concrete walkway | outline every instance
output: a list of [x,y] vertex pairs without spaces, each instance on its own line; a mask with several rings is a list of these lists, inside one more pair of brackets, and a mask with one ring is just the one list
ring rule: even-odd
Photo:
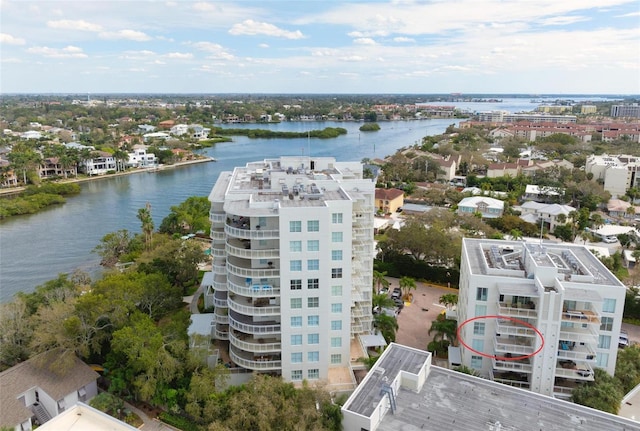
[[169,425],[161,422],[159,420],[151,418],[145,413],[141,410],[130,404],[124,401],[124,406],[129,410],[138,415],[143,422],[143,425],[138,428],[145,431],[180,431],[180,430]]

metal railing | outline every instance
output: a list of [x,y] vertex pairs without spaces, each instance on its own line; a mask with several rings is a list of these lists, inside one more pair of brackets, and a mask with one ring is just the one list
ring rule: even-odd
[[228,298],[227,303],[229,308],[237,312],[245,315],[254,316],[261,315],[259,316],[272,315],[280,315],[280,305],[253,306],[242,305],[234,299]]
[[250,297],[272,297],[280,295],[280,288],[275,288],[269,284],[262,284],[240,285],[236,283],[231,279],[228,279],[228,285],[229,291],[239,295]]
[[281,331],[281,325],[278,323],[257,325],[240,322],[236,320],[231,316],[229,316],[229,326],[234,329],[244,332],[254,334],[279,334]]
[[226,267],[229,272],[233,274],[241,277],[252,278],[258,278],[279,277],[279,269],[262,269],[244,268],[233,264],[228,261]]
[[238,238],[249,239],[275,239],[279,238],[279,230],[273,230],[251,229],[244,229],[235,227],[225,224],[225,234]]
[[232,361],[236,364],[241,366],[245,368],[256,370],[278,370],[282,368],[282,364],[281,360],[266,360],[262,361],[258,360],[249,360],[241,357],[231,350],[230,351],[230,357]]
[[246,249],[248,248],[234,246],[227,242],[226,245],[226,251],[228,255],[249,259],[264,259],[279,258],[279,249],[262,249],[264,250]]
[[518,308],[512,307],[506,303],[498,303],[498,314],[506,316],[528,318],[537,318],[537,312],[535,309],[523,308]]
[[532,365],[515,361],[503,361],[494,359],[492,359],[492,364],[494,369],[503,370],[523,372],[528,373],[532,373]]
[[260,352],[272,352],[277,351],[278,353],[281,349],[281,342],[270,342],[268,343],[262,342],[258,339],[253,338],[249,341],[243,340],[238,336],[232,332],[230,332],[229,339],[230,343],[234,346],[245,351],[262,353]]

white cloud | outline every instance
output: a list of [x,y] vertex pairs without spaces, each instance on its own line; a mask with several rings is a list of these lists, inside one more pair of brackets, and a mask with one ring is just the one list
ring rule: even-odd
[[633,12],[621,15],[617,15],[616,18],[627,17],[631,17],[640,16],[640,11],[636,11],[638,12]]
[[41,55],[45,57],[54,58],[88,58],[87,54],[83,52],[81,48],[69,45],[69,46],[60,49],[58,48],[52,48],[44,46],[38,47],[32,47],[27,49],[27,52],[32,54]]
[[144,33],[139,31],[128,29],[118,30],[120,31],[110,32],[103,32],[99,34],[99,38],[110,40],[119,40],[123,39],[126,40],[130,40],[142,42],[151,40],[151,37]]
[[0,33],[0,42],[1,44],[14,45],[23,45],[26,43],[25,39],[15,37],[9,34],[4,33]]
[[376,41],[370,38],[358,38],[353,40],[353,43],[360,45],[376,45]]
[[415,39],[407,37],[397,37],[393,38],[393,41],[399,43],[414,43],[415,41]]
[[215,59],[219,59],[230,60],[234,59],[234,55],[227,51],[223,46],[213,42],[201,41],[192,44],[195,48],[202,51],[207,52],[211,54],[208,58]]
[[542,20],[542,25],[566,25],[589,20],[589,17],[579,16],[556,16],[558,17],[553,17]]
[[13,57],[9,57],[9,58],[2,56],[4,57],[0,58],[0,62],[5,63],[15,63],[15,64],[24,62],[21,59]]
[[279,28],[275,25],[263,22],[258,22],[250,19],[234,25],[229,31],[230,34],[235,35],[264,35],[274,37],[279,37],[289,39],[301,39],[305,37],[300,30],[292,31],[285,30]]
[[192,53],[188,53],[172,52],[173,53],[168,53],[163,56],[164,57],[170,59],[174,59],[187,60],[193,58],[193,54]]
[[263,48],[269,48],[269,45],[265,43],[262,43],[258,45],[258,47]]
[[350,56],[341,57],[340,60],[350,62],[359,62],[364,61],[367,59],[365,57],[354,55]]
[[48,21],[46,25],[50,28],[66,30],[75,30],[82,31],[97,32],[102,31],[102,26],[98,24],[91,23],[83,20],[57,20],[55,21]]

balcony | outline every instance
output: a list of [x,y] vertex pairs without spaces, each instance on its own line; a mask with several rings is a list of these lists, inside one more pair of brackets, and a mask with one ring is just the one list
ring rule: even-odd
[[214,240],[220,241],[225,239],[225,232],[220,230],[211,230],[210,233],[210,237],[213,241]]
[[216,323],[219,323],[224,325],[228,325],[229,322],[228,315],[224,314],[226,315],[216,314],[218,313],[214,314]]
[[521,304],[510,304],[502,302],[498,302],[498,314],[504,316],[514,317],[518,318],[522,318],[537,319],[537,312],[535,309],[535,305],[536,304],[532,303],[534,308],[531,308],[531,305]]
[[244,333],[235,331],[231,331],[229,335],[229,340],[231,344],[239,349],[249,352],[263,353],[266,352],[281,352],[281,343],[279,339],[275,338],[256,338]]
[[279,250],[274,248],[270,249],[265,249],[259,250],[251,248],[251,242],[247,240],[240,240],[233,238],[229,238],[226,244],[226,252],[228,255],[248,259],[275,259],[279,258]]
[[528,359],[519,360],[515,361],[510,361],[498,360],[494,358],[492,360],[493,369],[503,371],[511,371],[523,373],[532,373],[532,366]]
[[229,334],[228,329],[219,329],[216,327],[214,334],[215,338],[219,340],[228,340],[229,338]]
[[229,326],[234,329],[243,332],[251,334],[280,334],[281,330],[281,326],[279,322],[275,321],[263,322],[254,322],[252,318],[247,316],[241,315],[231,310],[229,317]]
[[226,217],[225,213],[214,212],[210,212],[209,215],[209,220],[213,223],[217,223],[224,222]]
[[228,308],[227,301],[227,299],[218,298],[214,296],[214,306],[217,307],[224,308]]
[[594,371],[590,364],[586,362],[578,362],[571,360],[559,360],[556,369],[556,377],[576,380],[589,381],[594,381]]
[[[254,301],[250,298],[236,296],[234,299],[230,297],[227,301],[228,307],[239,313],[249,316],[280,316],[280,304],[271,304],[268,298],[259,298]],[[245,300],[249,305],[241,304]]]
[[229,236],[245,239],[279,239],[279,229],[262,229],[258,226],[251,230],[247,223],[235,223],[228,220],[225,226],[225,233]]
[[267,283],[259,283],[251,281],[251,279],[245,279],[245,281],[242,285],[236,282],[238,278],[234,277],[230,277],[228,280],[229,291],[238,295],[249,297],[276,297],[280,295],[280,288],[279,288]]
[[279,370],[282,368],[281,358],[280,355],[246,355],[241,352],[237,352],[234,346],[230,346],[229,352],[231,360],[236,364],[244,368],[260,371]]
[[561,327],[560,334],[560,339],[563,340],[572,342],[590,344],[595,345],[598,340],[598,329],[591,325],[583,324],[587,327],[578,326],[568,327],[567,326]]
[[227,261],[226,267],[229,273],[245,278],[249,278],[254,279],[279,277],[280,273],[279,269],[273,268],[273,265],[268,265],[264,268],[255,268],[251,267],[251,262],[237,258],[229,258]]
[[566,310],[562,312],[561,320],[566,322],[595,324],[600,325],[600,317],[596,311],[590,310]]
[[[535,347],[531,346],[532,338],[514,337],[500,337],[496,336],[494,339],[494,346],[497,356],[506,356],[511,355],[515,357],[529,355],[535,352]],[[505,353],[502,355],[498,354],[500,353]]]
[[538,337],[537,333],[532,329],[521,325],[517,325],[516,323],[509,320],[498,320],[496,326],[496,334],[500,336],[507,336],[530,337]]
[[515,387],[529,389],[530,385],[528,379],[529,378],[527,374],[510,371],[504,372],[489,370],[490,380]]
[[558,359],[565,359],[577,361],[590,361],[592,362],[596,360],[596,353],[592,346],[588,344],[581,345],[574,342],[560,341],[558,348],[558,353],[557,355]]
[[226,264],[221,264],[215,263],[213,264],[212,265],[212,271],[217,274],[226,274],[227,270],[226,268]]

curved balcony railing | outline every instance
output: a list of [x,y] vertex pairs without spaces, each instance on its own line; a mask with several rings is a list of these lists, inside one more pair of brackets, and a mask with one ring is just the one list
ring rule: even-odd
[[214,278],[213,285],[215,291],[227,291],[227,283],[225,282],[216,281]]
[[234,227],[229,225],[230,224],[225,224],[225,233],[230,236],[238,238],[249,239],[279,239],[279,230],[257,229],[250,229]]
[[282,365],[281,360],[276,360],[260,359],[263,358],[268,358],[268,356],[256,357],[256,360],[250,360],[242,357],[237,354],[230,348],[230,357],[233,362],[238,365],[244,368],[255,370],[277,370],[281,369]]
[[226,217],[226,214],[224,213],[210,212],[209,215],[209,220],[213,223],[217,223],[224,222]]
[[279,258],[279,249],[270,249],[256,250],[244,247],[240,247],[232,245],[227,240],[226,247],[226,252],[228,255],[235,256],[242,258],[251,259],[272,259]]
[[214,305],[215,307],[228,308],[228,301],[225,299],[221,299],[214,297]]
[[214,257],[224,257],[226,256],[226,252],[225,248],[211,248],[211,255]]
[[228,307],[237,312],[246,315],[250,316],[254,316],[261,315],[259,316],[274,315],[280,315],[280,306],[278,305],[252,306],[248,305],[244,305],[237,301],[237,297],[234,299],[229,298],[227,301]]
[[255,279],[273,277],[279,277],[279,269],[258,269],[246,268],[235,265],[227,261],[226,269],[231,273],[238,276],[242,277]]
[[229,338],[229,332],[227,331],[221,331],[217,329],[216,329],[214,333],[216,338],[220,340],[228,340]]
[[247,333],[254,334],[280,334],[281,330],[281,324],[273,322],[272,324],[263,324],[257,325],[248,323],[244,323],[239,321],[235,319],[231,316],[229,316],[229,326],[234,329]]
[[217,323],[224,324],[228,324],[229,321],[228,316],[229,315],[224,315],[214,314],[215,316],[215,320]]
[[214,264],[211,266],[214,273],[222,274],[226,274],[227,270],[226,267],[227,269],[226,265]]
[[251,297],[272,297],[280,295],[280,288],[275,288],[269,284],[265,284],[239,285],[229,278],[228,283],[228,290],[233,293],[244,296]]
[[245,334],[236,334],[232,331],[229,335],[229,341],[234,346],[245,351],[262,353],[265,352],[281,352],[281,344],[279,341],[269,342],[262,341],[265,339],[245,338]]
[[498,323],[496,326],[496,333],[502,335],[508,335],[530,337],[536,337],[537,335],[533,329],[522,326]]
[[210,233],[210,238],[213,240],[223,240],[227,237],[226,236],[224,231],[211,230]]

